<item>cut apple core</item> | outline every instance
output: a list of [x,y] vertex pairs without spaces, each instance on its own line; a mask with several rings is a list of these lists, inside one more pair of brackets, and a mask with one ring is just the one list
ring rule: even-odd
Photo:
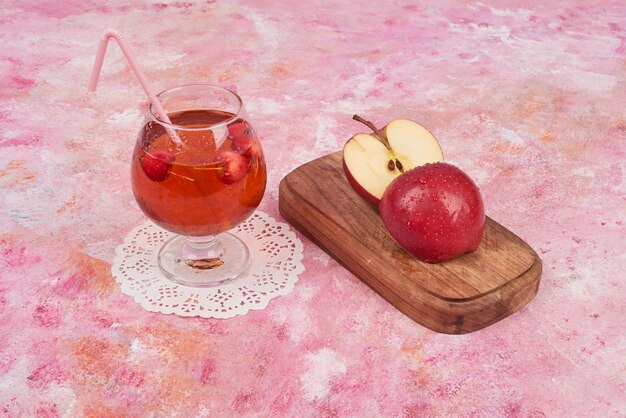
[[348,181],[358,194],[376,206],[388,185],[397,177],[404,172],[423,164],[443,161],[443,156],[441,148],[432,134],[422,126],[410,120],[398,119],[390,122],[380,133],[385,136],[390,148],[386,147],[376,134],[358,134],[351,138],[344,146],[343,155],[344,169]]
[[392,121],[385,127],[384,131],[389,143],[397,158],[402,164],[405,171],[428,163],[439,162],[443,161],[443,154],[440,145],[432,134],[425,128],[421,125],[413,121],[405,119],[397,119]]

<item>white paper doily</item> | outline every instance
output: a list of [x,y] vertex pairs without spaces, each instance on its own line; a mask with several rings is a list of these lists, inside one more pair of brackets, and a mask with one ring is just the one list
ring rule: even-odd
[[117,247],[112,273],[124,293],[130,296],[144,308],[149,311],[182,316],[193,316],[223,318],[228,318],[265,308],[270,300],[278,296],[288,294],[293,288],[304,268],[302,263],[303,253],[303,245],[288,225],[277,221],[264,212],[256,211],[249,219],[231,231],[249,246],[252,263],[247,274],[218,288],[195,288],[176,284],[165,278],[158,268],[156,260],[157,253],[162,244],[174,234],[163,229],[151,222],[147,222],[133,229],[126,237],[123,244]]

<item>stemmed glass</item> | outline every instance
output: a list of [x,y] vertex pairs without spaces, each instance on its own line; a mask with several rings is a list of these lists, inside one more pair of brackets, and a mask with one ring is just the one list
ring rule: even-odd
[[164,121],[151,105],[147,112],[135,146],[131,167],[132,188],[139,207],[154,222],[165,229],[178,234],[163,245],[157,256],[159,269],[170,279],[184,285],[200,287],[213,286],[235,279],[244,273],[250,267],[250,252],[245,243],[234,234],[227,232],[247,219],[261,202],[266,186],[266,168],[261,145],[245,110],[241,98],[231,90],[208,84],[193,84],[168,89],[157,95],[171,122]]

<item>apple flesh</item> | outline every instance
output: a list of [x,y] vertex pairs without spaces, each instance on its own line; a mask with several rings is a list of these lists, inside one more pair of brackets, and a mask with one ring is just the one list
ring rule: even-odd
[[405,119],[392,120],[383,130],[376,129],[370,122],[366,121],[355,115],[355,119],[364,123],[373,130],[373,134],[358,134],[352,137],[345,145],[343,151],[343,166],[346,177],[350,185],[360,196],[373,205],[377,207],[386,188],[393,180],[404,172],[423,164],[443,161],[443,155],[440,145],[431,133],[424,127],[413,121]]
[[381,197],[388,184],[400,174],[399,170],[394,166],[392,171],[388,167],[388,163],[391,158],[387,149],[379,140],[368,134],[358,134],[353,137],[345,144],[343,152],[343,166],[347,181],[357,194],[373,205],[378,206]]
[[470,177],[457,167],[446,163],[435,163],[421,166],[405,173],[394,180],[385,191],[380,202],[379,210],[383,223],[390,234],[400,245],[419,259],[431,263],[438,263],[477,249],[482,239],[485,220],[484,206],[479,190]]

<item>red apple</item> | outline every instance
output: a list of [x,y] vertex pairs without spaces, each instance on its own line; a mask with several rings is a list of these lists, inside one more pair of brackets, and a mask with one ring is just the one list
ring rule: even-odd
[[362,197],[373,205],[378,206],[380,199],[388,185],[397,177],[406,171],[418,166],[428,163],[443,161],[443,154],[438,142],[430,132],[414,121],[403,119],[392,120],[383,130],[379,130],[370,122],[355,115],[354,119],[366,124],[375,133],[371,134],[358,134],[352,137],[345,145],[343,151],[343,166],[346,177],[352,188]]
[[421,260],[431,263],[438,263],[477,249],[482,238],[485,219],[483,202],[478,188],[468,175],[455,166],[445,163],[435,163],[420,166],[397,177],[385,191],[380,202],[379,211],[383,222],[390,234],[401,246]]

